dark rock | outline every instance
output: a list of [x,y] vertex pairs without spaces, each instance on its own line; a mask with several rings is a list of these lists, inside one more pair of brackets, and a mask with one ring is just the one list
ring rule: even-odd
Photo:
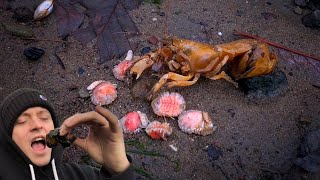
[[221,155],[222,157],[223,153],[221,149],[211,144],[212,145],[209,145],[207,149],[208,155],[211,160],[217,160]]
[[151,50],[151,48],[149,47],[144,47],[140,50],[140,54],[143,55],[144,55],[150,52]]
[[33,12],[29,9],[25,7],[19,7],[15,9],[14,12],[13,18],[17,20],[19,22],[28,22],[32,20],[33,20]]
[[152,87],[152,85],[150,83],[146,81],[140,80],[141,81],[137,81],[130,90],[130,93],[133,98],[138,99],[146,99],[148,93]]
[[78,70],[78,75],[80,75],[80,76],[84,74],[86,72],[85,69],[84,69],[81,67],[79,67]]
[[302,23],[305,25],[303,26],[314,28],[319,28],[320,26],[320,10],[316,10],[302,17]]
[[38,60],[45,52],[45,51],[39,48],[33,47],[28,47],[30,48],[26,48],[24,51],[24,55],[30,60]]
[[247,98],[251,100],[262,99],[271,97],[275,97],[280,95],[287,90],[288,84],[288,82],[285,73],[277,69],[275,69],[272,73],[262,76],[239,80],[238,83],[239,85],[242,89],[247,94]]
[[165,12],[159,12],[159,16],[165,16]]

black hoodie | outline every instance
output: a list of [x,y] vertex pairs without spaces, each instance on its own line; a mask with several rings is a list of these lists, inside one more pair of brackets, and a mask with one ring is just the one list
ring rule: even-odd
[[88,179],[93,180],[107,179],[114,180],[120,179],[123,180],[129,179],[133,179],[133,171],[131,166],[126,171],[121,174],[115,176],[111,176],[106,170],[102,168],[101,170],[88,165],[82,165],[74,163],[62,163],[62,147],[58,146],[52,149],[52,154],[50,163],[48,165],[41,167],[34,165],[26,155],[22,151],[16,144],[12,139],[6,132],[3,127],[0,127],[0,180],[51,180],[49,179],[56,180],[56,179],[63,180],[75,180],[79,179],[84,180]]

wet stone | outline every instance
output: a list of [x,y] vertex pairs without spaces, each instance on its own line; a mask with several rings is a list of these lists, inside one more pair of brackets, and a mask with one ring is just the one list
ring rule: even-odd
[[24,51],[24,55],[28,58],[26,59],[33,60],[38,60],[45,52],[45,51],[39,48],[33,47],[28,47],[30,48],[26,48]]
[[211,145],[208,146],[207,151],[208,155],[211,161],[212,160],[217,160],[221,155],[222,157],[223,153],[221,149],[211,144]]
[[148,41],[150,44],[157,45],[159,41],[155,36],[153,36],[149,38]]
[[78,75],[82,76],[86,71],[84,71],[86,70],[81,67],[79,67],[78,70]]
[[238,81],[239,85],[241,88],[246,94],[246,98],[250,100],[264,99],[274,97],[276,97],[282,94],[286,91],[288,86],[288,82],[285,73],[278,69],[275,69],[272,73],[262,76],[245,79],[243,79]]
[[165,16],[165,12],[161,12],[160,11],[159,16]]
[[151,50],[151,48],[149,47],[143,47],[140,52],[141,55],[144,55],[150,52]]

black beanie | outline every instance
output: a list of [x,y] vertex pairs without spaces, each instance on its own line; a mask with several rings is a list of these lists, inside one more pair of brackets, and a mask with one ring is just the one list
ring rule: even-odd
[[7,133],[11,138],[14,125],[17,119],[23,112],[29,108],[34,107],[42,107],[48,110],[50,113],[55,127],[58,127],[58,121],[57,121],[53,106],[51,104],[43,94],[37,90],[29,88],[23,88],[15,91],[8,95],[2,102],[0,106],[0,122],[1,126],[4,126],[4,128],[7,132]]

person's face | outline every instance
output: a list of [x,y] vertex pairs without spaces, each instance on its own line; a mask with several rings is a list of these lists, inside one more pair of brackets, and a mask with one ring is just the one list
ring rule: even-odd
[[40,107],[32,107],[23,112],[18,118],[14,126],[12,136],[13,141],[14,141],[25,154],[34,164],[38,166],[42,166],[47,165],[50,161],[52,149],[47,147],[45,143],[45,139],[46,135],[49,131],[54,129],[53,121],[50,113],[47,109]]

